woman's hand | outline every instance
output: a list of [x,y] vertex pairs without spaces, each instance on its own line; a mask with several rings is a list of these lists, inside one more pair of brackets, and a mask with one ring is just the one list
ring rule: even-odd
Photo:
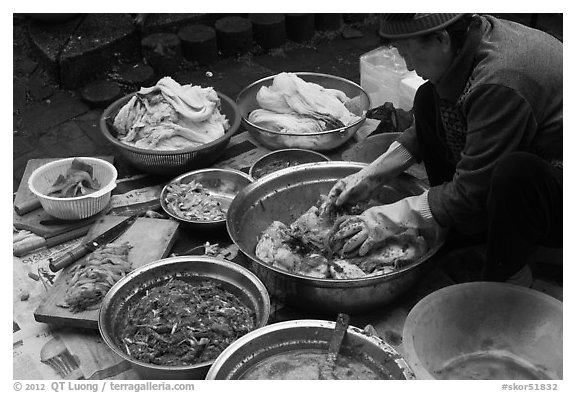
[[366,198],[378,185],[378,183],[372,180],[361,171],[360,171],[337,181],[328,194],[328,198],[330,203],[336,206],[340,206],[347,202],[354,202]]
[[391,204],[372,207],[357,216],[344,216],[337,220],[334,225],[329,240],[329,245],[334,253],[341,247],[341,253],[349,254],[357,251],[360,256],[364,256],[377,245],[391,236],[396,235],[408,229],[419,229],[438,225],[432,217],[423,217],[420,210],[422,199],[426,198],[426,194],[408,197]]

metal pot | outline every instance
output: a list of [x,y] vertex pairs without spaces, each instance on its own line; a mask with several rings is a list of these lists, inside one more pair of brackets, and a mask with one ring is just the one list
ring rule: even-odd
[[[424,271],[425,263],[443,244],[442,234],[435,230],[426,230],[423,234],[430,246],[429,251],[417,261],[391,273],[357,279],[318,279],[295,274],[273,267],[257,258],[255,252],[258,237],[275,219],[288,224],[295,220],[317,202],[321,194],[326,195],[337,180],[360,170],[366,164],[338,161],[305,164],[280,170],[254,182],[238,193],[229,208],[226,222],[228,232],[232,240],[246,257],[249,268],[262,280],[269,292],[280,301],[294,307],[322,313],[344,312],[350,314],[359,314],[387,304],[408,290]],[[379,189],[374,197],[384,204],[394,202],[407,196],[420,194],[427,189],[426,184],[410,175],[402,174]]]
[[256,317],[255,325],[257,329],[267,324],[270,312],[270,301],[268,293],[262,283],[248,270],[231,262],[204,256],[183,256],[159,260],[138,268],[117,282],[106,295],[101,306],[98,324],[100,333],[108,346],[119,356],[130,363],[133,369],[144,379],[204,379],[212,361],[186,366],[165,366],[142,362],[128,355],[124,349],[118,334],[122,317],[127,311],[131,304],[148,290],[174,277],[184,281],[197,282],[205,279],[218,281],[226,289],[241,299],[244,304],[254,310]]
[[[249,333],[236,341],[223,351],[213,364],[208,372],[206,379],[244,379],[247,373],[272,357],[288,353],[295,350],[309,352],[327,351],[329,341],[334,330],[335,322],[319,320],[296,320],[269,325]],[[368,334],[357,327],[349,326],[342,344],[341,353],[355,360],[359,361],[371,369],[382,379],[392,379],[396,380],[415,379],[414,375],[410,368],[398,353],[389,345],[379,338]],[[282,379],[282,371],[278,370],[280,375],[276,375],[277,379]]]
[[260,108],[256,96],[261,87],[272,85],[274,76],[266,77],[251,84],[241,91],[236,100],[242,119],[243,125],[256,140],[272,150],[291,148],[309,149],[316,151],[328,151],[340,146],[350,139],[358,130],[366,118],[365,114],[370,108],[370,100],[368,94],[358,85],[346,79],[340,77],[324,74],[308,72],[297,72],[296,75],[307,82],[315,83],[327,89],[336,89],[342,91],[357,104],[351,111],[360,116],[359,120],[345,127],[332,130],[314,133],[285,133],[266,129],[247,120],[251,111]]

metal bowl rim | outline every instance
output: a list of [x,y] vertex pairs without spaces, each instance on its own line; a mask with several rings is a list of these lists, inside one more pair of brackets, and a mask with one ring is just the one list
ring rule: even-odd
[[[322,159],[323,161],[316,161],[319,162],[323,162],[332,161],[329,157],[319,152],[313,150],[296,148],[288,148],[284,149],[274,150],[264,155],[257,160],[250,166],[248,175],[253,178],[252,179],[256,180],[253,175],[254,168],[265,159],[266,159],[272,156],[290,152],[304,152]],[[308,163],[303,163],[297,165],[310,164]],[[295,164],[291,167],[296,166]],[[278,171],[274,171],[273,173]]]
[[226,218],[211,221],[205,220],[195,220],[187,219],[177,216],[168,210],[164,198],[167,192],[167,189],[170,184],[176,183],[187,177],[192,175],[210,172],[221,173],[228,173],[237,175],[248,180],[248,186],[255,180],[251,176],[239,170],[228,168],[204,168],[187,172],[176,177],[167,182],[162,189],[160,195],[160,203],[163,211],[171,217],[182,222],[197,225],[204,225],[208,226],[216,224],[225,224]]
[[130,93],[118,99],[108,106],[103,112],[100,118],[100,130],[107,140],[117,147],[126,150],[144,155],[171,156],[201,152],[206,149],[215,146],[228,140],[238,132],[241,122],[241,116],[240,111],[236,103],[229,97],[217,91],[216,92],[219,98],[227,102],[233,110],[234,114],[234,120],[229,129],[225,131],[224,135],[214,140],[199,146],[176,150],[153,150],[145,149],[129,145],[121,142],[111,134],[107,121],[110,117],[110,115],[116,107],[125,101],[127,102],[133,96],[137,94],[137,92]]
[[[206,379],[214,379],[215,375],[229,357],[236,351],[256,338],[271,333],[303,327],[318,328],[324,328],[330,330],[334,330],[336,323],[332,321],[316,319],[298,319],[274,323],[254,330],[241,337],[226,348],[221,353],[213,363],[207,374]],[[387,353],[396,356],[394,360],[401,362],[401,368],[403,368],[403,374],[412,374],[412,369],[401,354],[389,344],[381,338],[367,333],[363,330],[350,324],[346,332],[361,336],[368,341]]]
[[[442,237],[436,245],[428,250],[419,260],[409,264],[402,268],[389,273],[381,274],[367,277],[347,279],[328,279],[316,278],[292,273],[266,263],[257,258],[253,252],[249,254],[244,251],[244,247],[240,245],[231,229],[231,224],[227,214],[226,223],[227,232],[232,241],[247,258],[263,267],[288,277],[295,281],[303,281],[311,283],[315,286],[322,287],[323,284],[331,288],[338,287],[348,287],[353,284],[364,286],[405,275],[414,268],[423,264],[433,256],[443,244],[444,240]],[[343,165],[361,168],[368,166],[367,163],[348,161],[328,161],[303,164],[292,167],[284,168],[256,180],[247,186],[237,194],[237,198],[232,201],[229,210],[240,200],[242,196],[261,186],[266,182],[296,170],[305,170],[308,168],[320,166],[334,166],[339,167]],[[414,177],[413,178],[424,186],[426,185]]]
[[[243,122],[259,131],[278,136],[310,136],[310,137],[341,133],[344,134],[354,127],[359,125],[366,120],[366,112],[355,122],[340,128],[329,130],[312,133],[292,133],[269,130],[261,127],[249,121],[240,111],[240,115]],[[368,101],[368,106],[366,110],[370,109],[370,98],[366,91],[359,85],[345,78],[328,74],[309,72],[294,72],[292,74],[308,76],[318,76],[330,79],[338,80],[344,82],[357,88],[365,95]],[[237,96],[236,103],[239,107],[240,98],[245,95],[257,85],[263,82],[273,79],[277,74],[262,78],[252,83],[243,89]]]
[[[247,277],[258,289],[259,293],[264,294],[263,299],[263,306],[265,318],[261,322],[262,327],[266,326],[270,315],[271,306],[270,301],[270,297],[266,288],[259,278],[255,274],[239,265],[232,262],[208,256],[199,256],[191,255],[189,256],[179,256],[161,259],[142,266],[132,271],[115,283],[113,287],[109,290],[104,299],[111,298],[120,288],[142,272],[181,262],[203,262],[216,264],[235,271]],[[113,343],[110,337],[110,333],[102,329],[105,325],[103,321],[105,313],[103,312],[104,304],[110,304],[103,300],[98,319],[98,326],[100,334],[107,345],[116,354],[124,359],[141,367],[148,368],[160,371],[183,371],[205,367],[210,365],[215,361],[209,361],[187,366],[165,366],[142,362],[126,354]]]

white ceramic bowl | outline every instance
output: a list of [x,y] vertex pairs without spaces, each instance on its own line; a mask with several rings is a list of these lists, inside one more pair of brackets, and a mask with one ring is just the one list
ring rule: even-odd
[[[67,220],[73,220],[86,218],[94,215],[102,211],[108,204],[110,200],[112,190],[116,187],[117,171],[115,167],[110,163],[101,159],[90,157],[72,157],[51,162],[44,165],[33,171],[28,180],[28,185],[31,192],[38,197],[42,206],[47,213],[57,218]],[[75,158],[79,158],[93,167],[93,177],[101,185],[100,189],[92,193],[85,195],[76,197],[64,198],[46,195],[45,193],[54,183],[59,175],[64,175],[69,168]]]

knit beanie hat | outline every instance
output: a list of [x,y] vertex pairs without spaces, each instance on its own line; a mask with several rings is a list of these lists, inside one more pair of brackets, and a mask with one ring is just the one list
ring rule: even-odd
[[382,14],[380,21],[380,28],[379,33],[381,37],[389,39],[401,39],[413,37],[425,34],[442,29],[454,22],[464,14],[460,13],[392,13],[388,14]]

